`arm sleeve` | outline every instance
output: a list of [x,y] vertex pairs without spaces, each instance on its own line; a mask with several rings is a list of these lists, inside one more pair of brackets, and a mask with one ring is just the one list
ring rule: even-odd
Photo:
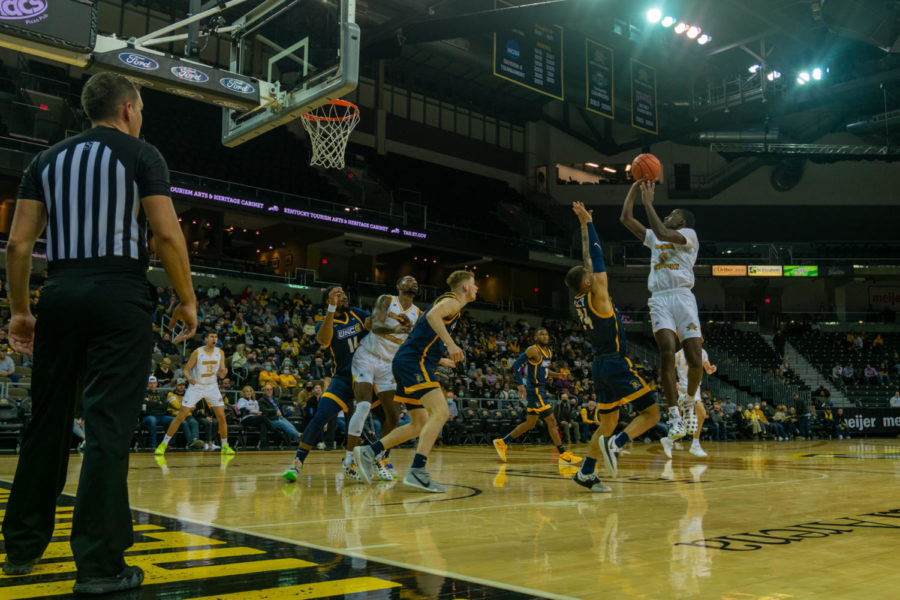
[[154,195],[170,196],[170,189],[169,170],[164,159],[160,153],[154,146],[145,143],[140,151],[136,171],[136,181],[138,185],[139,194],[141,198]]
[[601,245],[599,238],[593,223],[587,223],[587,230],[589,242],[589,252],[592,263],[593,273],[602,273],[606,272],[606,268]]
[[652,228],[648,227],[647,226],[644,240],[643,245],[649,248],[653,248],[654,245],[656,241],[655,233],[654,235]]
[[40,174],[38,171],[40,158],[43,153],[39,153],[34,158],[26,169],[19,184],[17,197],[21,199],[30,199],[42,201],[46,204],[47,200],[44,196],[43,186],[40,179]]

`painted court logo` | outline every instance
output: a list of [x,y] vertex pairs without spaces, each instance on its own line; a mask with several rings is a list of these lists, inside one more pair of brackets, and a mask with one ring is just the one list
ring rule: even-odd
[[177,66],[170,69],[171,73],[176,77],[183,80],[195,83],[204,83],[209,80],[209,76],[200,70],[189,67],[181,66]]
[[220,79],[219,82],[222,86],[229,90],[244,94],[253,94],[255,91],[255,87],[249,83],[235,78],[226,77]]
[[123,52],[118,55],[118,60],[127,65],[139,69],[147,71],[157,70],[159,68],[159,64],[154,60],[143,55],[129,52]]
[[49,7],[49,2],[45,0],[0,0],[0,20],[22,20],[29,19],[28,24],[34,23],[42,19],[30,20],[46,12]]

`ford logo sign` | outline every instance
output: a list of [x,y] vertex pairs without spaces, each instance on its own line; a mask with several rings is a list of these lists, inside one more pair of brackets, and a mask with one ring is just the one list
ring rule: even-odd
[[247,82],[234,78],[226,77],[219,80],[220,85],[229,90],[244,94],[253,94],[256,90],[254,86]]
[[16,20],[29,19],[37,16],[45,12],[49,7],[49,2],[46,0],[4,0],[0,2],[0,20]]
[[177,66],[170,69],[171,73],[176,77],[183,80],[195,83],[204,83],[209,80],[209,76],[200,70],[189,67],[181,66]]
[[150,71],[156,70],[159,68],[159,64],[154,60],[139,54],[125,52],[119,54],[118,57],[119,61],[129,66],[143,70]]

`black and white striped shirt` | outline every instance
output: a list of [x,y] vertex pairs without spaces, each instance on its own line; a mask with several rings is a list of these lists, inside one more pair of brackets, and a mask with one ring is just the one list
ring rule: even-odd
[[169,173],[164,159],[155,147],[117,130],[106,127],[96,127],[59,143],[35,156],[23,175],[18,194],[19,199],[39,200],[44,203],[48,218],[46,232],[48,262],[75,260],[96,264],[110,260],[132,259],[144,265],[148,263],[146,220],[140,199],[152,195],[169,195]]

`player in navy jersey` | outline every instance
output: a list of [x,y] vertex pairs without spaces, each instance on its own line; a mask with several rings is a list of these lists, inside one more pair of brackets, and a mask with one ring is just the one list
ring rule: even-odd
[[559,377],[558,373],[549,370],[552,356],[549,333],[546,328],[542,327],[536,330],[534,337],[535,344],[527,348],[514,364],[521,364],[525,366],[524,389],[524,397],[527,401],[527,414],[526,421],[520,424],[509,434],[504,437],[493,440],[493,444],[503,462],[506,462],[506,453],[511,442],[533,428],[534,428],[539,418],[544,420],[551,438],[559,453],[559,463],[569,465],[577,463],[582,459],[565,450],[560,438],[558,425],[546,391],[547,377]]
[[[460,316],[461,309],[476,298],[477,288],[473,273],[466,271],[455,271],[446,279],[451,291],[438,297],[418,320],[404,343],[400,346],[391,364],[396,384],[395,401],[405,403],[410,414],[411,423],[397,428],[380,440],[369,446],[358,446],[353,450],[359,472],[367,483],[371,483],[377,460],[385,450],[418,436],[419,440],[412,466],[403,479],[403,484],[430,492],[442,492],[446,489],[433,481],[425,468],[428,455],[449,415],[448,405],[435,372],[438,363],[451,366],[464,360],[464,353],[451,336]],[[443,358],[446,351],[450,359]]]
[[[290,482],[295,482],[307,456],[328,422],[342,410],[349,416],[353,400],[353,392],[351,366],[353,356],[363,338],[368,332],[366,322],[371,314],[358,308],[350,308],[349,299],[340,286],[329,289],[327,296],[328,306],[325,319],[316,325],[316,338],[320,345],[329,351],[333,359],[334,369],[329,385],[319,401],[316,413],[301,435],[293,464],[282,476]],[[351,477],[358,480],[356,471],[348,467],[344,472]]]
[[[617,476],[617,453],[626,443],[654,426],[660,417],[655,394],[635,370],[626,355],[626,341],[619,315],[608,293],[608,278],[599,239],[592,223],[592,216],[580,202],[574,202],[573,209],[581,224],[583,257],[584,265],[573,267],[566,275],[566,284],[575,295],[574,305],[577,316],[584,330],[587,341],[591,344],[594,356],[592,371],[600,418],[600,425],[591,439],[589,453],[580,470],[573,478],[575,482],[596,492],[610,491],[594,472],[596,460],[602,456],[610,475]],[[618,436],[606,440],[614,431],[618,420],[619,406],[631,402],[638,414]]]

